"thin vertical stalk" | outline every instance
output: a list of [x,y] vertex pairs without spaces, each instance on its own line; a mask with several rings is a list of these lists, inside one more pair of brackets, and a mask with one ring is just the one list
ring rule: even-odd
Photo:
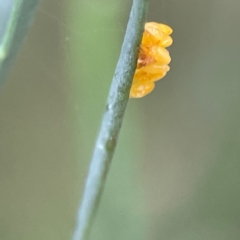
[[77,221],[75,231],[73,236],[73,240],[87,240],[92,225],[105,183],[107,174],[113,157],[127,104],[133,77],[136,67],[138,52],[142,37],[146,15],[147,10],[148,0],[133,0],[133,3],[127,28],[119,59],[117,65],[109,93],[105,111],[99,133],[95,146],[87,179],[82,201],[79,208]]

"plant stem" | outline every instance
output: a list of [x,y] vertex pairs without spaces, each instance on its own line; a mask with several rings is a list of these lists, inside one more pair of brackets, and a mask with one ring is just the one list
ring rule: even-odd
[[113,157],[124,115],[128,100],[133,77],[136,67],[139,48],[141,42],[147,10],[148,0],[133,0],[133,3],[127,28],[119,59],[117,65],[110,90],[105,111],[99,133],[95,146],[87,179],[83,196],[82,201],[78,210],[78,216],[75,231],[73,236],[73,240],[87,240],[92,225],[105,183],[110,164]]

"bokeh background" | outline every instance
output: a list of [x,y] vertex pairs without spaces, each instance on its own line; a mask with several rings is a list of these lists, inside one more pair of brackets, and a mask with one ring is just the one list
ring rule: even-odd
[[[147,20],[166,23],[174,29],[174,45],[169,49],[172,57],[171,70],[165,78],[157,83],[154,92],[143,99],[130,99],[118,145],[91,238],[98,240],[161,240],[230,240],[240,239],[240,107],[240,80],[239,76],[240,48],[239,41],[240,3],[236,0],[150,0]],[[9,77],[1,89],[0,98],[0,240],[71,240],[77,210],[95,140],[105,106],[105,102],[121,47],[131,5],[130,0],[50,0],[42,0],[32,28]],[[8,16],[8,7],[1,16],[0,29],[4,29]],[[0,7],[6,6],[2,0]]]

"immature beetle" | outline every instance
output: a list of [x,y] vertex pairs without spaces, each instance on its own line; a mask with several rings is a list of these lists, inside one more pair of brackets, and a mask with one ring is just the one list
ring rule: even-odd
[[140,98],[148,94],[153,90],[155,86],[155,82],[163,78],[170,69],[168,65],[171,60],[168,50],[165,48],[170,46],[174,40],[169,36],[173,31],[170,27],[164,24],[157,23],[153,22],[149,22],[145,24],[145,28],[142,40],[138,57],[137,67],[134,75],[133,80],[132,86],[130,92],[130,98]]

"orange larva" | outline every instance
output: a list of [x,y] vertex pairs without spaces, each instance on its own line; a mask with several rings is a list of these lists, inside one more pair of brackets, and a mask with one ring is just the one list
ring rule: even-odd
[[169,35],[172,33],[172,29],[168,26],[163,24],[153,22],[145,23],[145,27],[138,57],[137,68],[134,75],[132,86],[130,92],[130,98],[140,98],[148,94],[153,90],[155,86],[155,82],[163,78],[170,69],[168,65],[171,60],[168,50],[165,49],[173,43],[172,39]]

